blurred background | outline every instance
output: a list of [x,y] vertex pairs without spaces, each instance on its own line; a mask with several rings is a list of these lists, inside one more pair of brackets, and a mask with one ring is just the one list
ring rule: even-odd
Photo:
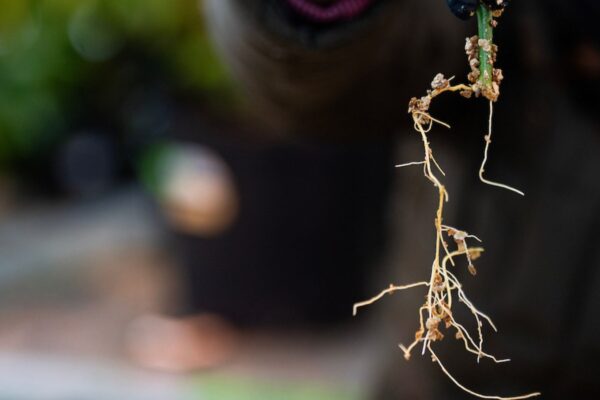
[[[467,399],[426,357],[405,362],[396,345],[409,342],[416,329],[422,292],[397,294],[351,318],[352,304],[371,296],[387,285],[421,281],[428,273],[432,254],[435,193],[417,169],[394,170],[394,165],[421,159],[421,148],[405,110],[409,97],[422,95],[438,71],[462,81],[468,70],[463,39],[475,32],[474,21],[462,22],[439,0],[0,0],[0,400],[199,399]],[[452,195],[446,220],[482,237],[486,248],[476,280],[457,270],[475,304],[495,318],[501,334],[489,333],[488,351],[514,360],[510,366],[479,365],[449,339],[439,346],[448,367],[467,386],[490,394],[509,395],[539,390],[548,398],[595,398],[600,389],[595,377],[600,324],[594,317],[600,303],[600,252],[597,245],[600,216],[600,139],[597,96],[600,80],[600,8],[594,0],[512,2],[498,28],[499,64],[507,78],[495,114],[495,138],[487,174],[527,192],[525,199],[481,185],[477,178],[487,120],[486,102],[451,97],[439,99],[431,113],[454,126],[452,132],[433,131],[430,138]]]

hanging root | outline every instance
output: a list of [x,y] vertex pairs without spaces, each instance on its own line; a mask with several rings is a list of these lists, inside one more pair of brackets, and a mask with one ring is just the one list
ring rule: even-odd
[[395,292],[421,286],[429,286],[428,282],[420,282],[403,286],[398,286],[390,285],[388,289],[383,290],[382,292],[370,299],[362,302],[355,303],[353,307],[353,316],[356,316],[359,308],[370,305],[376,302],[387,294],[391,294]]
[[484,399],[509,400],[519,400],[531,398],[540,396],[542,394],[540,392],[536,392],[524,395],[519,396],[507,397],[493,396],[483,395],[473,391],[469,389],[464,386],[453,377],[444,366],[439,359],[432,349],[430,345],[428,345],[428,349],[432,356],[432,360],[438,364],[445,375],[449,377],[453,382],[456,385],[464,391],[476,397]]
[[[493,106],[499,95],[499,85],[502,78],[502,71],[493,68],[498,48],[492,43],[492,27],[497,26],[492,14],[483,4],[478,11],[479,30],[481,39],[476,36],[467,39],[466,50],[472,70],[468,77],[471,84],[450,85],[453,78],[447,79],[441,74],[436,75],[426,96],[410,99],[408,110],[412,117],[415,129],[422,141],[424,157],[422,161],[405,163],[396,166],[401,167],[422,165],[424,175],[437,190],[438,200],[435,222],[436,237],[435,242],[435,253],[429,280],[402,286],[392,285],[372,298],[355,304],[353,311],[355,316],[359,308],[373,304],[388,294],[423,286],[428,288],[425,303],[419,308],[419,327],[415,334],[414,341],[407,346],[399,344],[406,360],[410,359],[414,349],[420,346],[423,356],[427,350],[446,376],[461,389],[474,396],[484,399],[515,400],[540,396],[538,392],[512,397],[486,396],[470,390],[457,381],[448,371],[437,356],[432,347],[432,343],[444,340],[445,334],[454,333],[455,339],[462,342],[466,351],[477,356],[477,363],[484,357],[498,363],[508,362],[508,359],[499,359],[484,351],[483,325],[485,321],[494,331],[498,331],[491,318],[476,308],[466,295],[456,275],[450,271],[450,266],[456,266],[457,259],[464,259],[470,275],[476,275],[477,271],[474,263],[485,249],[478,247],[470,247],[468,241],[473,240],[481,242],[479,238],[462,230],[443,224],[443,215],[444,205],[449,199],[449,195],[445,187],[435,173],[434,169],[445,175],[435,159],[427,135],[436,123],[450,129],[448,124],[432,117],[428,112],[433,99],[445,92],[458,92],[466,98],[484,96],[490,101],[489,126],[483,160],[479,172],[480,180],[486,184],[502,188],[524,195],[521,191],[506,185],[488,180],[483,176],[491,142]],[[455,319],[453,310],[456,301],[462,303],[470,312],[476,322],[477,332],[473,334]],[[454,241],[455,249],[451,251],[447,239]]]
[[[423,144],[424,160],[398,165],[400,167],[422,165],[425,177],[438,189],[438,205],[435,221],[436,237],[435,256],[433,261],[429,280],[401,286],[391,285],[372,298],[355,304],[352,313],[357,314],[359,308],[373,304],[389,294],[423,286],[428,288],[425,302],[419,310],[419,327],[415,334],[415,340],[407,346],[399,345],[406,360],[410,360],[413,350],[418,346],[422,348],[422,355],[428,350],[433,361],[437,362],[444,373],[462,390],[477,397],[485,399],[516,400],[539,396],[541,393],[533,393],[522,396],[510,397],[487,396],[474,392],[458,382],[446,369],[432,349],[432,343],[443,340],[445,336],[443,332],[453,332],[455,338],[463,343],[465,350],[477,356],[477,361],[484,357],[496,363],[508,362],[510,359],[499,359],[484,350],[483,326],[485,321],[495,332],[497,329],[491,318],[476,308],[466,295],[456,275],[449,270],[449,264],[456,265],[457,259],[462,257],[466,262],[468,271],[475,276],[477,272],[474,263],[485,250],[481,247],[469,247],[468,240],[482,241],[479,238],[460,229],[443,224],[443,208],[449,197],[446,188],[434,173],[432,164],[441,171],[434,158],[427,135],[433,123],[445,124],[431,117],[421,105],[426,102],[413,99],[411,108],[415,129],[420,135]],[[476,322],[477,332],[473,334],[454,318],[453,309],[455,301],[462,303],[469,310]],[[428,95],[429,100],[444,92],[450,91],[465,90],[459,86],[450,86],[449,81],[436,89],[434,84],[444,77],[439,74],[434,81],[433,89]],[[447,238],[454,242],[456,249],[451,251],[447,242]]]
[[522,196],[526,195],[522,191],[504,184],[488,180],[484,177],[485,167],[488,157],[488,153],[492,140],[492,134],[493,106],[493,102],[489,101],[489,106],[488,134],[484,136],[485,142],[484,156],[479,170],[479,177],[482,182],[489,185],[505,189],[516,193]]

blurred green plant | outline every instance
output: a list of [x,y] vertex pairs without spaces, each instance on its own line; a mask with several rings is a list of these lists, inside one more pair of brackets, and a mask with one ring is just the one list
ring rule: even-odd
[[94,103],[80,97],[124,97],[128,88],[119,88],[124,93],[90,93],[88,87],[101,92],[104,82],[114,81],[112,73],[131,64],[131,58],[138,60],[142,71],[148,66],[161,72],[160,79],[173,90],[191,94],[209,107],[228,107],[235,99],[230,83],[209,42],[196,0],[0,0],[0,171],[17,161],[34,159],[64,138],[76,123],[74,119],[82,103]]
[[291,381],[284,379],[272,379],[268,381],[246,377],[218,375],[209,376],[194,379],[191,388],[190,398],[209,400],[279,400],[283,399],[290,400],[356,400],[365,397],[357,387],[348,387],[348,385],[335,384],[324,382],[313,382]]

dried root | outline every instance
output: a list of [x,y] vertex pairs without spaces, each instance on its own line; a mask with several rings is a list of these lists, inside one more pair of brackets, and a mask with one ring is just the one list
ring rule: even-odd
[[[426,95],[420,98],[411,98],[408,110],[412,117],[415,130],[420,135],[423,145],[424,157],[422,161],[406,163],[396,166],[401,167],[421,165],[425,176],[438,191],[438,204],[435,221],[436,238],[435,253],[429,280],[402,286],[391,286],[372,298],[354,305],[354,315],[362,307],[370,305],[387,295],[399,291],[419,287],[427,287],[426,302],[419,308],[419,327],[412,342],[408,346],[400,345],[406,360],[410,359],[414,349],[419,347],[423,355],[428,352],[444,373],[461,389],[474,396],[485,399],[516,400],[540,396],[538,392],[512,397],[486,396],[475,392],[462,385],[449,373],[432,348],[433,343],[442,341],[448,333],[453,333],[455,338],[463,343],[465,350],[477,356],[477,362],[484,357],[498,363],[508,362],[508,359],[499,359],[484,350],[483,324],[487,323],[493,330],[498,331],[491,318],[476,308],[466,295],[461,284],[448,265],[455,266],[459,258],[465,259],[469,273],[476,276],[477,271],[474,263],[485,249],[478,247],[471,247],[468,242],[473,241],[482,242],[479,238],[462,230],[443,224],[443,215],[444,205],[449,199],[448,192],[434,171],[445,174],[434,158],[427,134],[437,124],[450,128],[447,124],[432,117],[428,112],[434,98],[445,92],[458,92],[465,97],[480,96],[486,97],[490,102],[489,130],[485,138],[486,143],[483,161],[478,174],[482,182],[524,195],[521,191],[506,185],[487,180],[483,175],[491,139],[491,131],[493,111],[493,102],[498,99],[500,83],[502,79],[502,70],[492,68],[496,60],[497,48],[491,41],[491,29],[497,25],[489,12],[486,17],[478,15],[490,29],[486,32],[487,38],[481,39],[475,36],[467,39],[466,52],[472,70],[468,77],[470,84],[451,85],[452,78],[447,79],[441,74],[436,75]],[[469,310],[476,322],[477,333],[472,333],[456,320],[453,312],[456,301],[463,304]],[[450,249],[447,239],[452,240],[454,249]]]

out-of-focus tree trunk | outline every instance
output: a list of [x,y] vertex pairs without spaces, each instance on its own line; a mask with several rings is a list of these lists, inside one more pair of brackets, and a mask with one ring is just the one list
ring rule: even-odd
[[[265,127],[279,135],[341,136],[346,137],[388,133],[402,114],[410,85],[409,69],[421,61],[428,62],[429,58],[446,57],[456,60],[461,47],[462,35],[455,32],[463,26],[454,22],[441,3],[434,7],[432,0],[377,2],[368,12],[352,21],[326,26],[292,21],[282,8],[283,1],[253,0],[205,0],[207,19],[215,41],[233,75],[239,83],[247,103],[249,113]],[[455,50],[446,54],[443,45],[431,52],[432,34]],[[417,25],[416,21],[423,20],[425,15],[431,16],[431,24],[424,26]],[[443,34],[451,30],[456,34]]]

